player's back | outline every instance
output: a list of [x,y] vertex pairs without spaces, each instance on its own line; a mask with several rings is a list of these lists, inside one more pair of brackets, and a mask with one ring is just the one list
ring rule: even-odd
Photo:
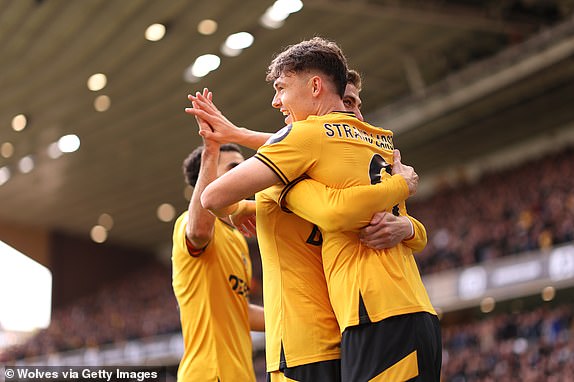
[[321,261],[321,234],[315,226],[293,214],[282,211],[277,201],[283,187],[273,186],[257,194],[257,232],[261,255],[263,272],[267,370],[271,372],[284,367],[293,367],[323,361],[340,359],[340,340],[339,329],[329,299]]
[[[401,244],[387,250],[374,250],[360,244],[358,232],[323,232],[324,239],[322,252],[324,268],[332,303],[342,331],[348,326],[370,321],[375,322],[391,316],[422,311],[434,312],[421,279],[412,251],[407,247]],[[313,159],[311,164],[306,170],[306,175],[326,185],[337,188],[378,183],[382,179],[391,176],[394,149],[392,132],[360,121],[352,116],[344,113],[332,113],[318,117],[313,116],[295,125],[293,129],[315,130],[309,138],[317,147],[313,147]],[[406,215],[405,201],[390,208],[389,212]]]

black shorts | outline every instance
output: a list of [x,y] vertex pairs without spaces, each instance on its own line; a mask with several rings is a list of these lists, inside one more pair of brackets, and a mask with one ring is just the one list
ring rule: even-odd
[[285,381],[308,382],[341,382],[341,364],[339,359],[335,360],[331,360],[318,362],[292,367],[283,368],[281,371],[273,374],[269,373],[267,375],[267,382],[281,382]]
[[439,382],[442,362],[442,346],[439,321],[437,316],[424,312],[391,317],[375,323],[368,323],[346,328],[342,335],[341,352],[342,382],[348,382],[387,381],[391,382],[400,381]]

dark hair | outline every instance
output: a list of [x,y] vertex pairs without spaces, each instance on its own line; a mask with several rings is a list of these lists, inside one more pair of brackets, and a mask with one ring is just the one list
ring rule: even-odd
[[[205,146],[202,145],[193,150],[183,162],[183,172],[185,179],[186,183],[195,188],[196,183],[198,179],[201,162],[201,157]],[[232,143],[220,145],[220,152],[237,152],[241,154],[241,150],[239,146]]]
[[362,90],[362,80],[360,74],[356,70],[350,69],[347,73],[347,83],[349,83],[353,85],[357,88],[358,92]]
[[316,70],[326,75],[333,83],[339,96],[342,98],[344,94],[347,81],[347,60],[337,44],[320,37],[315,37],[290,46],[289,46],[274,58],[268,68],[266,80],[272,82],[285,73],[299,73],[305,71]]

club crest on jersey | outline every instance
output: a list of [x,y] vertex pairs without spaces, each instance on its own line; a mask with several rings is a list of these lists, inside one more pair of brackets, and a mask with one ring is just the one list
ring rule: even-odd
[[266,145],[270,145],[281,141],[288,135],[292,128],[292,124],[289,124],[278,131],[269,138],[265,144]]

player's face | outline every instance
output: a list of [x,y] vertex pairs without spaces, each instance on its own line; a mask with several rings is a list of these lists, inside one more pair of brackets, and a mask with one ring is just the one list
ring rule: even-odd
[[244,157],[239,153],[235,151],[221,151],[220,153],[218,165],[218,178],[244,161]]
[[[359,93],[360,93],[356,86],[349,82],[346,87],[344,96],[343,101],[345,107],[345,111],[353,112],[359,120],[364,121],[364,119],[360,110],[362,105],[362,101],[360,98]],[[292,123],[291,115],[288,115],[285,121],[286,125]]]
[[280,110],[285,116],[285,123],[288,124],[296,121],[305,120],[309,115],[314,114],[313,105],[313,97],[311,80],[312,76],[305,73],[284,73],[274,81],[275,94],[272,101],[272,106]]
[[362,102],[359,95],[359,91],[353,83],[348,83],[346,87],[344,96],[343,101],[345,107],[345,111],[353,112],[358,120],[364,121],[362,114],[360,110],[361,106],[362,106]]

